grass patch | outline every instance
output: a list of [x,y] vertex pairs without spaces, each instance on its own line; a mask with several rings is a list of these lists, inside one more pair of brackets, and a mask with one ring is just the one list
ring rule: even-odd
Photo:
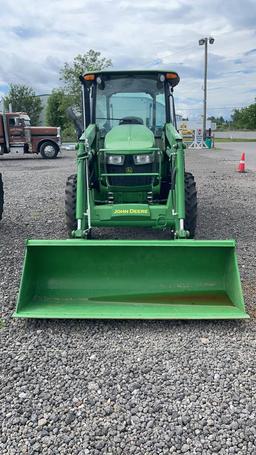
[[229,138],[215,138],[215,143],[218,142],[256,142],[256,137],[255,139],[247,138],[231,138],[233,139]]
[[78,142],[77,138],[69,137],[66,137],[62,138],[62,144],[65,143],[76,143]]

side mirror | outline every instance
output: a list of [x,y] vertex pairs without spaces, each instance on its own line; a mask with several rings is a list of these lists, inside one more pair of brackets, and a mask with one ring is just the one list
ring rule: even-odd
[[81,120],[75,113],[72,108],[73,107],[69,107],[66,109],[66,113],[69,119],[73,121],[73,123],[74,123],[78,138],[79,139],[83,132],[83,124]]

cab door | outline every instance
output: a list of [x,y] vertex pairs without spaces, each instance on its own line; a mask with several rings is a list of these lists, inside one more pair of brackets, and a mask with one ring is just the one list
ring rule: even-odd
[[16,116],[8,116],[8,123],[9,139],[10,145],[23,143],[25,142],[24,121],[20,118]]

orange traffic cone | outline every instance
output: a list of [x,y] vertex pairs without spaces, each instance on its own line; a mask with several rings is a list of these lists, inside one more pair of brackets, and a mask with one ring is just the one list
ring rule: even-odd
[[241,156],[241,158],[239,164],[237,168],[237,171],[240,173],[244,173],[245,171],[245,152],[243,152]]

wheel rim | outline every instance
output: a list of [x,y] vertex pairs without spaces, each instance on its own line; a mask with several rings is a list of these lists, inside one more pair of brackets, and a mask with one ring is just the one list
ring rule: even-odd
[[55,154],[55,147],[51,145],[47,145],[46,147],[45,145],[44,152],[45,156],[49,158],[52,158]]

